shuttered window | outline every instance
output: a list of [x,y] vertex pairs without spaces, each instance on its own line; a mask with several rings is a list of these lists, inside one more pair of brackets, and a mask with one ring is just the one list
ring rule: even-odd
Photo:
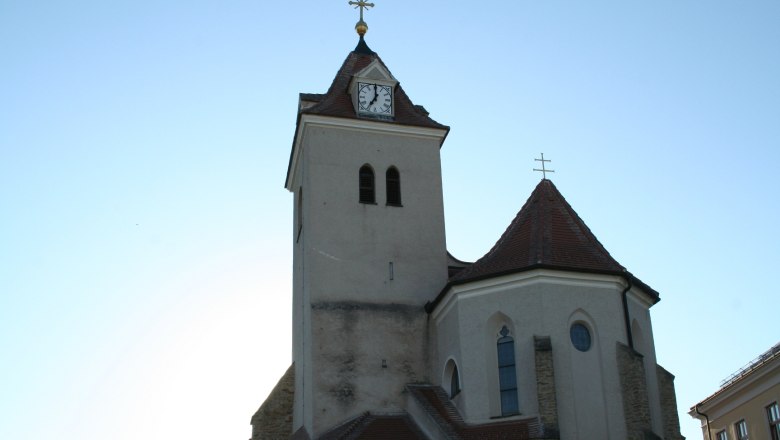
[[401,206],[401,197],[400,174],[396,167],[390,167],[386,172],[386,205]]
[[374,173],[372,169],[369,165],[365,165],[360,168],[359,175],[359,203],[375,203],[375,184]]
[[451,377],[450,390],[450,398],[454,398],[460,391],[459,375],[457,366],[455,365],[453,369]]

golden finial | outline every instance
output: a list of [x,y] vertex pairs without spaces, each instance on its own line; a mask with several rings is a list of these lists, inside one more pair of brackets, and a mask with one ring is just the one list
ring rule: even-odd
[[358,34],[363,37],[369,28],[363,19],[363,14],[364,8],[369,8],[374,7],[374,4],[361,0],[357,1],[349,1],[349,5],[353,5],[357,8],[360,8],[360,18],[355,27]]

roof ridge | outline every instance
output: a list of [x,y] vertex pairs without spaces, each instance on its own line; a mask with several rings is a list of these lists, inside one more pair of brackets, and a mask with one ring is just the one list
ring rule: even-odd
[[[461,438],[458,432],[459,428],[465,425],[464,421],[454,406],[446,397],[446,393],[441,387],[432,385],[410,385],[406,386],[412,393],[412,395],[421,405],[425,411],[448,437],[454,440],[458,440]],[[430,399],[433,398],[444,407],[439,410]],[[448,411],[446,408],[448,403],[453,407],[453,411]],[[428,392],[434,393],[429,397]],[[443,393],[445,399],[440,398]]]
[[[549,237],[548,229],[550,221],[548,213],[548,209],[551,209],[548,204],[549,199],[540,194],[538,196],[540,203],[540,208],[536,212],[538,219],[535,225],[537,228],[537,232],[538,236],[537,239],[540,244],[535,247],[537,251],[535,262],[540,263],[545,260],[545,250],[548,240],[544,240],[546,236]],[[541,188],[541,184],[547,179],[543,179],[537,186],[537,189]],[[536,194],[536,188],[534,192]]]
[[597,246],[597,250],[600,250],[606,258],[612,259],[623,271],[627,271],[625,267],[612,257],[611,254],[595,235],[590,228],[571,206],[554,186],[550,180],[550,184],[554,187],[564,203],[564,209],[568,210],[572,218],[577,222],[579,227],[587,232],[586,238],[587,236]]
[[[349,71],[354,70],[354,66],[357,60],[356,57],[356,52],[353,51],[348,53],[345,59],[327,90],[323,95],[321,100],[316,104],[303,111],[303,113],[311,112],[315,112],[325,105],[326,102],[333,99],[337,85],[341,83],[340,78],[341,80],[342,73],[346,73],[347,67],[349,63]],[[372,57],[377,55],[362,54],[359,56]],[[344,85],[348,87],[348,84]]]
[[362,423],[370,416],[370,412],[366,411],[350,419],[348,419],[330,429],[319,437],[320,440],[341,440],[346,438],[350,434]]
[[514,217],[508,226],[496,242],[487,253],[474,262],[472,265],[464,269],[464,271],[477,264],[484,259],[489,257],[494,254],[501,245],[507,240],[510,235],[510,232],[515,224],[515,223],[519,221],[520,215],[526,208],[529,204],[533,198],[536,190],[534,190],[531,194],[518,212]]

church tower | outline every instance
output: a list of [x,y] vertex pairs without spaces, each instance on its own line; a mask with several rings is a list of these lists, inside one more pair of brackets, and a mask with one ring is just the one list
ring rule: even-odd
[[447,283],[447,263],[439,150],[450,128],[432,120],[422,106],[414,105],[382,60],[367,45],[363,37],[367,28],[362,20],[356,26],[360,35],[359,45],[347,56],[326,94],[300,94],[297,123],[285,186],[294,196],[293,349],[295,384],[293,432],[303,428],[314,439],[326,429],[368,410],[388,413],[401,411],[405,384],[426,381],[427,344],[425,302]]
[[492,249],[474,263],[459,261],[446,252],[440,150],[450,128],[431,119],[423,107],[414,105],[383,61],[366,45],[362,9],[373,5],[362,0],[349,2],[361,9],[358,46],[348,54],[325,94],[301,94],[285,186],[293,195],[293,364],[252,419],[253,439],[334,440],[402,439],[635,440],[684,440],[679,431],[673,375],[657,364],[649,309],[659,301],[661,295],[615,260],[550,180],[545,175]]

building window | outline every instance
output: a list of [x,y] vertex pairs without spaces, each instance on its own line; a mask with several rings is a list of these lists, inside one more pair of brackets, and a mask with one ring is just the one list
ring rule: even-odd
[[716,435],[716,439],[719,440],[728,440],[728,438],[727,434],[725,430],[721,430],[723,431],[719,431]]
[[745,420],[741,420],[735,424],[735,428],[736,438],[738,440],[749,440],[747,426]]
[[401,206],[401,199],[400,176],[399,171],[394,167],[390,167],[386,172],[386,195],[387,205],[396,206]]
[[450,390],[450,399],[454,398],[460,391],[459,376],[457,365],[454,366],[451,377]]
[[780,408],[777,402],[774,402],[766,408],[769,424],[771,436],[771,440],[780,440]]
[[519,408],[517,392],[517,385],[515,359],[514,344],[513,338],[509,335],[509,331],[505,325],[500,331],[497,343],[500,395],[502,417],[519,413]]
[[584,324],[580,323],[576,323],[571,326],[570,331],[570,335],[571,341],[575,348],[580,351],[585,352],[589,350],[591,346],[591,338],[590,333],[588,329]]
[[360,168],[359,175],[359,202],[372,204],[375,203],[375,184],[374,173],[372,169],[369,165],[365,165]]

